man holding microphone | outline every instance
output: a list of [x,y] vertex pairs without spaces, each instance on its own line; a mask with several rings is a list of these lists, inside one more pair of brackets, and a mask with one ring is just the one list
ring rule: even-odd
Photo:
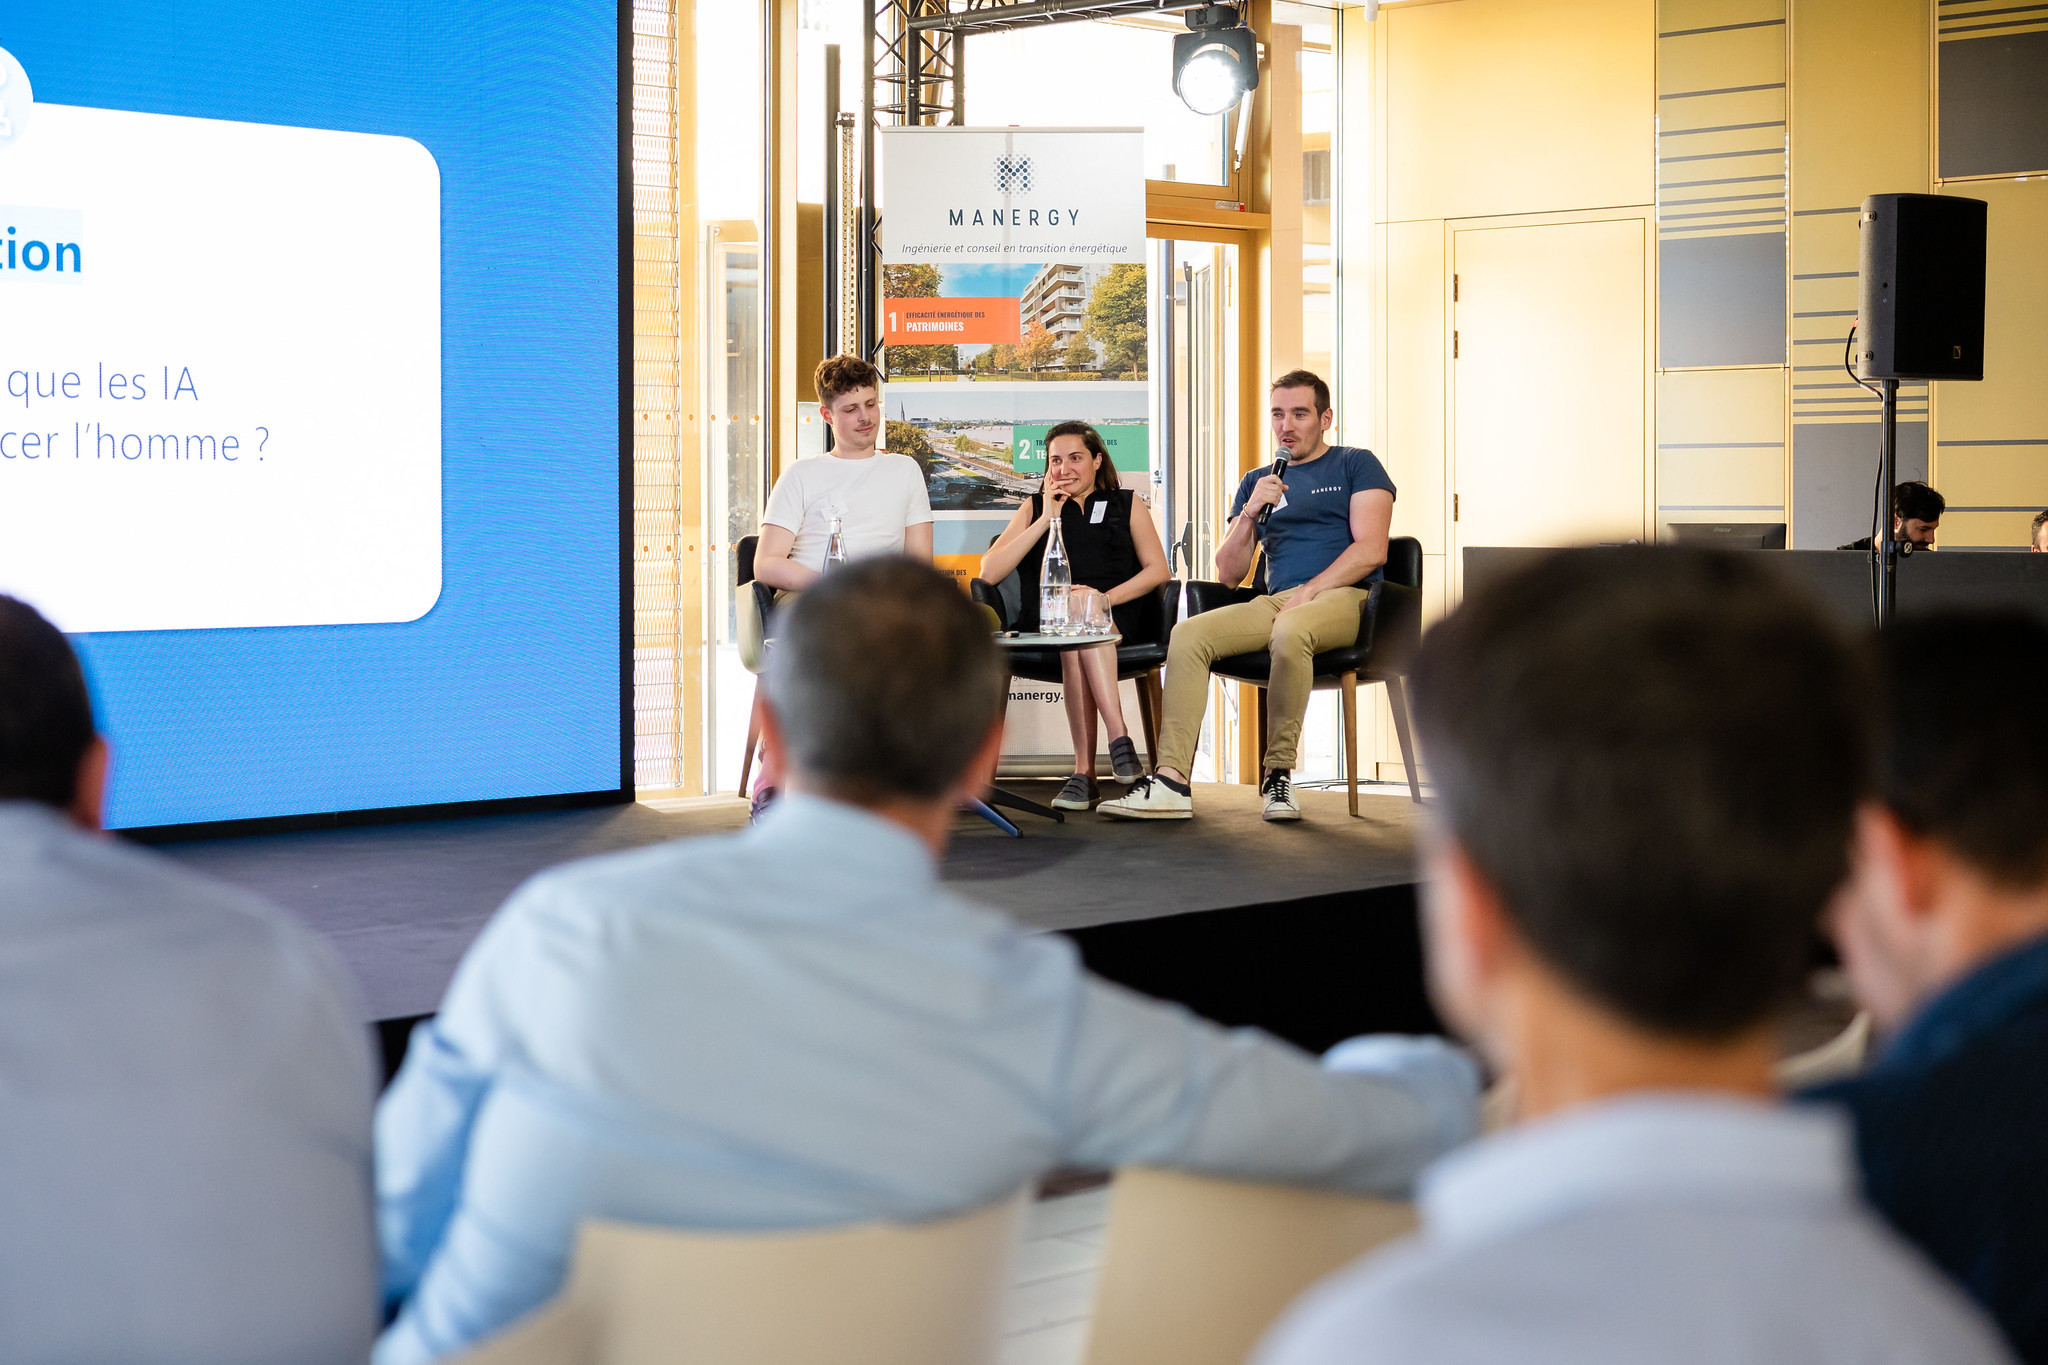
[[1271,421],[1282,463],[1248,472],[1236,492],[1227,535],[1215,553],[1216,576],[1228,584],[1242,581],[1262,545],[1267,557],[1267,596],[1184,619],[1173,631],[1166,670],[1164,708],[1155,771],[1121,798],[1098,806],[1101,815],[1125,819],[1188,819],[1193,813],[1189,774],[1207,701],[1211,661],[1268,648],[1273,662],[1268,691],[1269,734],[1260,787],[1267,821],[1300,819],[1290,777],[1313,679],[1313,655],[1356,643],[1361,605],[1386,560],[1395,488],[1379,460],[1368,450],[1325,443],[1334,415],[1325,381],[1299,369],[1281,376],[1271,388]]

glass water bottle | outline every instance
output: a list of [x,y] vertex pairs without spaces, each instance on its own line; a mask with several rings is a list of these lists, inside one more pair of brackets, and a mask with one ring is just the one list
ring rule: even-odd
[[1069,606],[1071,599],[1071,567],[1063,541],[1062,518],[1056,515],[1051,520],[1040,571],[1040,630],[1052,635],[1069,635]]
[[835,514],[831,519],[824,568],[826,572],[844,564],[847,560],[841,517]]

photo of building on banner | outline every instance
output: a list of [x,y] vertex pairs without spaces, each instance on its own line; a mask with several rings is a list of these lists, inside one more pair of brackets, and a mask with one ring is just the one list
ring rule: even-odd
[[1045,469],[1044,432],[1060,420],[1086,420],[1099,427],[1118,470],[1145,482],[1150,468],[1147,414],[1146,268],[1140,263],[1036,263],[1011,265],[897,264],[883,267],[889,449],[914,455],[926,466],[934,510],[1008,512],[1038,487]]

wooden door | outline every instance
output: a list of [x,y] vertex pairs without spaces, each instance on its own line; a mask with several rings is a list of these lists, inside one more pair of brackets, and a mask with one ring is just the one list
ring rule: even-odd
[[1640,217],[1599,221],[1453,229],[1453,525],[1453,584],[1458,579],[1457,549],[1467,545],[1554,546],[1646,538],[1649,522],[1648,334],[1645,265],[1647,224]]

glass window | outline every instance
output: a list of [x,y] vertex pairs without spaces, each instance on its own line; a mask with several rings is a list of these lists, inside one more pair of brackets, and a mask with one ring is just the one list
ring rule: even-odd
[[968,36],[966,62],[968,123],[977,126],[1007,125],[1144,127],[1146,174],[1150,179],[1216,186],[1230,181],[1231,132],[1228,116],[1198,116],[1172,90],[1173,35],[1186,30],[1178,21],[1148,22],[1095,20]]

